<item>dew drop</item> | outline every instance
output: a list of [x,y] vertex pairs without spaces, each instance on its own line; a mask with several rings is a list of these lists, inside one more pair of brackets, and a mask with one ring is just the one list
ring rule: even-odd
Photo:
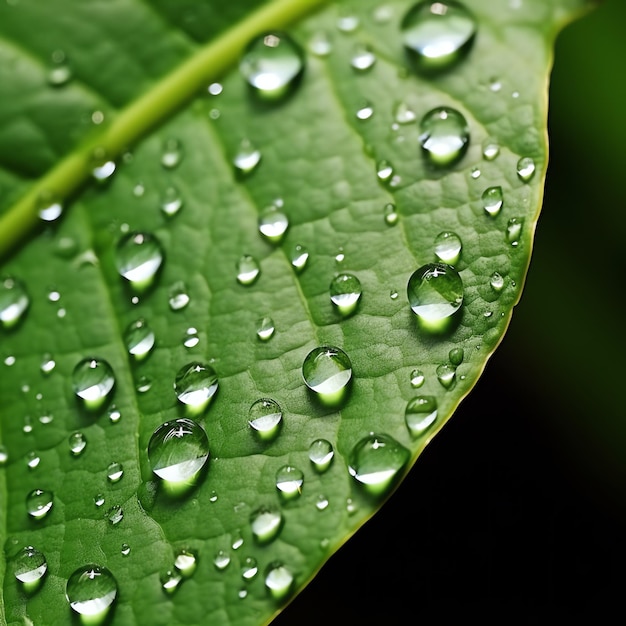
[[192,348],[198,345],[200,340],[197,329],[194,327],[190,327],[186,329],[183,339],[183,343],[184,347],[188,348]]
[[54,87],[60,87],[69,82],[72,77],[72,71],[68,63],[65,53],[61,50],[55,50],[51,56],[51,64],[48,71],[47,78],[48,84]]
[[472,179],[476,180],[477,179],[481,176],[481,170],[477,167],[473,167],[475,168],[472,168],[470,175]]
[[91,175],[98,183],[103,183],[112,177],[116,169],[116,164],[108,155],[106,149],[100,147],[95,149],[92,153],[90,159]]
[[451,349],[449,353],[449,359],[452,365],[457,366],[461,365],[464,359],[464,349],[460,347],[456,347]]
[[173,186],[169,186],[164,192],[161,199],[160,206],[162,212],[166,217],[170,218],[176,215],[180,211],[183,206],[183,199],[178,189]]
[[493,217],[497,216],[501,211],[503,204],[503,194],[501,186],[494,186],[486,189],[481,196],[483,208],[487,214]]
[[72,374],[73,389],[76,396],[84,402],[87,408],[94,409],[100,408],[115,386],[115,378],[111,367],[108,362],[102,359],[87,357],[79,362],[75,367]]
[[16,325],[20,320],[30,305],[30,299],[23,283],[18,279],[11,277],[5,277],[0,280],[0,321],[5,328],[10,328]]
[[373,113],[374,113],[374,109],[372,105],[369,101],[363,101],[357,110],[356,115],[357,119],[364,121],[372,117]]
[[38,216],[42,221],[50,223],[55,221],[63,214],[63,207],[60,201],[51,193],[47,192],[43,192],[38,198],[36,202],[36,208]]
[[273,562],[268,567],[265,576],[265,585],[272,597],[277,601],[281,601],[291,593],[294,582],[294,575],[285,565],[280,562]]
[[107,568],[94,564],[87,564],[75,570],[67,581],[66,590],[66,597],[72,609],[78,614],[96,619],[104,617],[117,596],[117,582],[112,574]]
[[315,392],[323,403],[333,405],[341,401],[352,377],[352,366],[349,358],[343,350],[332,346],[322,346],[311,350],[304,360],[302,368],[303,379],[308,388]]
[[5,445],[0,444],[0,467],[5,466],[9,458],[8,451]]
[[332,462],[334,455],[334,450],[332,444],[327,440],[319,438],[313,441],[309,447],[308,454],[310,460],[314,468],[317,472],[322,473],[328,470]]
[[166,570],[160,577],[161,585],[164,592],[168,594],[173,594],[177,589],[182,580],[182,577],[180,573],[174,570]]
[[30,585],[41,580],[46,573],[47,569],[47,560],[43,553],[31,546],[28,546],[21,549],[11,562],[14,575],[17,580],[26,585]]
[[174,387],[178,400],[189,407],[194,412],[200,412],[206,408],[218,389],[218,378],[216,372],[211,366],[197,362],[192,362],[182,367],[178,372],[175,379]]
[[441,262],[454,265],[459,261],[462,248],[462,243],[460,237],[455,233],[450,231],[440,232],[435,239],[434,244],[434,251],[437,258]]
[[150,390],[152,386],[152,382],[153,382],[151,378],[145,375],[141,375],[136,381],[135,388],[138,393],[146,393]]
[[391,180],[394,173],[394,169],[391,163],[384,159],[377,162],[376,168],[376,172],[378,179],[382,182],[387,182]]
[[209,442],[205,431],[199,424],[189,418],[181,418],[161,424],[152,434],[148,447],[148,457],[152,471],[158,477],[170,483],[177,483],[194,480],[209,459]]
[[49,375],[56,367],[56,363],[54,359],[50,353],[44,353],[40,366],[41,373],[45,375]]
[[286,500],[290,500],[299,497],[302,492],[302,487],[304,480],[304,475],[302,471],[295,467],[290,465],[284,465],[277,472],[275,481],[276,487],[282,497]]
[[231,546],[233,550],[237,550],[242,546],[244,542],[243,538],[239,532],[233,538]]
[[358,278],[352,274],[348,273],[341,273],[334,277],[329,288],[331,302],[335,305],[337,309],[343,316],[347,316],[351,314],[355,311],[362,292],[361,284]]
[[283,524],[283,517],[280,511],[266,507],[261,507],[253,512],[250,519],[252,535],[259,544],[267,544],[274,540],[279,534]]
[[107,468],[107,477],[108,481],[112,483],[116,483],[120,481],[123,476],[124,472],[122,464],[118,462],[111,462]]
[[425,154],[431,163],[437,166],[445,166],[450,165],[459,160],[465,154],[469,141],[469,128],[463,115],[456,110],[448,107],[438,107],[428,112],[421,120],[419,141]]
[[412,123],[416,121],[416,116],[415,112],[407,103],[403,102],[398,102],[395,106],[393,113],[394,118],[397,123],[403,125]]
[[343,14],[345,15],[340,15],[337,21],[337,26],[338,30],[344,33],[352,33],[359,27],[360,23],[359,17],[355,15],[351,14]]
[[242,578],[247,581],[251,580],[255,577],[258,572],[258,567],[256,559],[253,557],[246,557],[243,564],[241,572]]
[[276,401],[268,398],[263,398],[253,402],[249,409],[248,418],[248,422],[250,426],[261,440],[266,441],[272,440],[277,436],[282,420],[282,410]]
[[534,160],[530,157],[521,157],[517,164],[517,172],[518,176],[523,182],[527,182],[531,180],[535,172],[536,167]]
[[120,505],[115,505],[110,507],[106,513],[106,518],[111,525],[116,525],[120,523],[123,519],[124,515],[124,511]]
[[138,319],[127,326],[124,335],[124,341],[129,354],[138,360],[144,359],[151,351],[155,344],[155,334],[145,320]]
[[436,370],[436,375],[439,382],[445,389],[451,389],[456,381],[456,366],[449,364],[440,364]]
[[387,203],[384,208],[384,219],[386,224],[390,226],[397,224],[399,219],[399,215],[397,212],[395,204],[391,203]]
[[118,409],[114,406],[112,406],[109,411],[108,414],[109,419],[111,423],[118,423],[121,418],[121,413],[119,409]]
[[428,72],[445,70],[466,56],[472,44],[476,31],[476,21],[470,12],[461,4],[449,0],[445,2],[428,0],[416,4],[406,13],[401,23],[402,40],[417,70]]
[[506,233],[506,240],[511,246],[516,247],[519,245],[519,240],[521,235],[524,222],[523,218],[511,217],[507,224]]
[[231,559],[229,554],[225,550],[221,549],[215,554],[213,561],[214,565],[218,571],[223,571],[230,563]]
[[99,507],[103,506],[105,502],[105,498],[103,494],[97,494],[94,498],[94,502],[95,506]]
[[183,156],[183,151],[181,142],[174,138],[169,138],[164,141],[161,156],[161,165],[167,169],[175,169],[180,163]]
[[254,283],[257,279],[260,273],[260,267],[256,259],[250,255],[244,255],[237,261],[237,280],[240,284],[248,286]]
[[260,162],[262,157],[261,153],[251,141],[247,139],[243,139],[240,143],[237,152],[233,158],[233,163],[236,173],[242,176],[251,174],[256,168]]
[[500,147],[493,139],[487,139],[483,142],[482,149],[483,158],[488,161],[492,161],[499,155],[500,151]]
[[193,550],[187,549],[181,549],[176,552],[174,563],[174,567],[180,572],[183,577],[188,578],[195,572],[198,560],[197,555]]
[[405,412],[405,421],[408,429],[413,437],[417,437],[423,434],[433,425],[437,418],[437,399],[433,396],[419,396],[410,400],[407,405]]
[[318,31],[311,36],[308,42],[308,50],[317,57],[327,57],[332,51],[333,45],[328,33],[322,31]]
[[36,520],[40,520],[47,516],[47,515],[53,506],[53,493],[46,490],[37,489],[30,491],[26,498],[26,509],[29,516]]
[[494,272],[490,278],[490,285],[493,290],[497,293],[501,292],[504,287],[504,279],[502,275],[498,272]]
[[127,556],[130,554],[131,550],[130,544],[124,543],[121,545],[121,553],[123,556]]
[[182,281],[178,281],[170,287],[168,295],[168,302],[169,306],[172,311],[179,311],[184,309],[190,303],[190,298],[186,284]]
[[377,495],[384,493],[390,487],[392,482],[398,473],[405,465],[411,456],[409,450],[403,446],[389,435],[372,433],[358,442],[354,447],[351,453],[348,472],[371,493]]
[[410,384],[413,389],[419,388],[423,385],[425,381],[425,377],[421,369],[413,369],[410,374]]
[[266,100],[277,100],[282,98],[294,88],[303,72],[305,59],[301,48],[288,34],[277,32],[272,32],[260,36],[252,40],[245,51],[239,65],[240,72],[255,94],[260,98]]
[[41,461],[40,456],[36,452],[32,451],[27,453],[25,457],[28,468],[32,470],[38,467]]
[[320,494],[317,498],[315,504],[316,507],[318,511],[322,511],[326,509],[329,505],[329,501],[327,497],[323,495]]
[[258,226],[260,234],[270,242],[276,244],[280,242],[288,228],[289,224],[287,215],[272,204],[262,212],[259,217]]
[[164,259],[163,249],[158,239],[150,233],[132,232],[126,234],[119,240],[115,252],[115,261],[118,273],[130,283],[136,290],[142,290],[151,285]]
[[69,447],[70,451],[73,456],[77,456],[81,455],[84,451],[86,447],[87,443],[87,439],[82,432],[75,432],[70,435],[68,439]]
[[350,62],[353,69],[359,72],[364,72],[370,70],[376,62],[376,57],[370,46],[366,44],[356,44]]
[[265,316],[257,321],[257,329],[256,333],[258,338],[262,341],[267,341],[274,335],[275,329],[274,323],[271,317]]
[[309,258],[309,254],[308,249],[304,246],[300,244],[295,244],[291,251],[290,260],[293,268],[298,272],[300,272],[304,270],[307,264]]

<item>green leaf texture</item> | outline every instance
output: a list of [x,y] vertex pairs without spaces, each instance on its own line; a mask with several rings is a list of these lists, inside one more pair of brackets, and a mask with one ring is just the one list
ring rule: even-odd
[[[377,509],[472,388],[502,337],[522,289],[541,201],[547,161],[546,89],[556,32],[585,7],[583,0],[467,1],[477,21],[477,33],[467,54],[447,70],[425,75],[416,70],[403,49],[399,26],[410,2],[321,3],[278,0],[255,10],[255,2],[217,2],[21,0],[0,4],[0,248],[5,258],[1,276],[20,280],[29,294],[29,307],[16,325],[0,329],[1,440],[8,458],[0,472],[0,530],[5,546],[2,623],[74,624],[65,589],[72,572],[90,562],[110,569],[119,587],[107,619],[114,624],[266,624]],[[206,410],[194,417],[207,432],[211,457],[199,480],[182,495],[171,494],[151,471],[146,448],[158,425],[187,415],[173,388],[177,371],[193,361],[212,366],[220,387]],[[463,246],[456,268],[463,282],[463,305],[445,332],[432,332],[420,325],[407,300],[407,282],[418,267],[435,262],[434,239],[442,232],[455,232]],[[244,46],[255,33],[286,29],[305,51],[305,71],[292,93],[273,103],[255,98],[236,67]],[[469,125],[469,147],[461,159],[444,168],[431,166],[420,146],[420,120],[429,110],[444,106],[460,111]],[[353,379],[340,404],[323,404],[303,382],[302,363],[311,349],[326,345],[341,347],[351,359]],[[148,290],[135,291],[116,270],[116,244],[126,232],[153,234],[163,246],[165,262]],[[382,442],[394,440],[409,453],[387,488],[378,494],[349,475],[356,444],[373,434]],[[78,402],[71,383],[74,366],[86,357],[107,360],[117,381],[103,408],[90,411]],[[272,398],[282,408],[283,420],[276,438],[262,441],[249,426],[249,407],[261,398]],[[26,545],[45,553],[48,571],[35,590],[16,582],[13,557]],[[363,291],[355,311],[344,317],[330,301],[329,284],[344,270],[358,277]],[[405,421],[406,404],[418,396],[435,398],[438,418],[422,435],[412,434]],[[155,348],[141,361],[128,354],[123,333],[135,320],[145,320],[156,334]],[[274,244],[259,235],[259,214],[276,203],[290,220],[284,239]],[[268,542],[254,540],[250,517],[261,508],[281,512],[279,536]],[[197,554],[196,569],[167,594],[161,582],[181,549]],[[303,472],[301,492],[287,501],[276,488],[276,472],[287,465]],[[266,586],[267,571],[278,562],[294,577],[289,595],[276,599]],[[40,520],[27,516],[26,494],[37,488],[54,493],[52,510]],[[237,175],[232,163],[244,140],[258,148],[262,160],[247,176]],[[308,449],[317,438],[329,441],[335,453],[328,470],[315,470]],[[243,254],[257,259],[261,273],[251,286],[238,283],[236,264]],[[90,179],[94,155],[116,163],[114,175],[99,184]],[[38,224],[42,198],[61,202],[64,214],[52,224]],[[503,205],[496,217],[486,213],[481,197],[488,187],[502,188]],[[354,69],[352,59],[366,45],[376,60],[367,70]],[[176,215],[166,216],[160,206],[174,188],[182,204]],[[297,244],[309,250],[307,267],[297,272],[290,261]],[[527,182],[516,173],[520,157],[531,157],[537,170]],[[169,297],[179,286],[190,297],[186,307],[173,311]],[[88,443],[80,456],[71,454],[68,438],[79,431]],[[257,337],[260,318],[270,317],[276,330],[268,341]],[[117,483],[106,478],[112,461],[123,465],[124,475]],[[163,155],[174,146],[179,162],[164,167]],[[320,37],[330,44],[326,55],[312,52]],[[482,155],[487,142],[500,147],[495,159]],[[377,175],[382,160],[394,167],[390,178]],[[112,524],[111,507],[123,509],[123,520]],[[214,564],[218,553],[231,560],[223,570]],[[455,376],[448,385],[440,383],[442,369]],[[491,286],[494,272],[502,276],[502,289]],[[391,203],[398,222],[385,219]],[[411,384],[417,369],[425,380]]]

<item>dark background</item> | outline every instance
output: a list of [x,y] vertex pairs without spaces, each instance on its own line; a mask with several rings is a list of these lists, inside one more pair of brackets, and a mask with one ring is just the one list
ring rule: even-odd
[[535,249],[524,293],[503,343],[491,359],[481,381],[420,458],[409,475],[379,513],[329,561],[317,577],[274,622],[274,626],[334,624],[562,624],[626,624],[626,410],[624,406],[626,344],[624,325],[626,210],[626,1],[608,0],[589,15],[567,27],[558,39],[550,93],[550,159],[544,208],[537,230]]

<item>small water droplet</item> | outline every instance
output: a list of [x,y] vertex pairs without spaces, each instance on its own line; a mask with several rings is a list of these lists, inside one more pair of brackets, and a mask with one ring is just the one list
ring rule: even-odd
[[56,362],[50,353],[44,353],[40,366],[41,373],[45,375],[49,375],[53,371],[56,366]]
[[470,140],[468,125],[463,115],[456,110],[448,107],[438,107],[428,112],[421,120],[419,141],[425,154],[431,163],[437,166],[445,166],[450,165],[459,160],[464,155]]
[[367,44],[358,43],[355,46],[350,62],[353,69],[359,72],[363,72],[371,69],[376,62],[376,56],[371,47]]
[[108,569],[95,564],[87,564],[75,570],[67,581],[66,590],[66,597],[71,607],[76,613],[94,619],[103,618],[117,597],[117,581]]
[[7,462],[9,458],[8,451],[5,445],[0,444],[0,467],[6,465]]
[[30,299],[23,283],[18,279],[11,277],[5,277],[0,280],[0,321],[5,328],[10,328],[16,325],[20,320],[30,305]]
[[237,281],[243,285],[251,285],[256,281],[260,273],[260,268],[256,259],[250,255],[244,255],[238,260],[237,267]]
[[391,485],[394,479],[410,458],[410,451],[389,435],[372,433],[358,442],[354,447],[351,453],[349,467],[349,473],[371,493],[377,495],[384,493]]
[[337,26],[338,30],[344,33],[350,33],[355,31],[359,27],[360,23],[359,16],[352,14],[343,14],[339,16],[337,22]]
[[194,327],[190,327],[186,329],[183,339],[183,343],[184,347],[188,348],[192,348],[198,345],[200,340],[197,329]]
[[255,577],[258,572],[258,567],[256,559],[253,557],[246,557],[246,559],[244,560],[241,572],[242,578],[247,581],[251,580]]
[[471,178],[475,180],[479,178],[481,175],[481,170],[477,167],[473,167],[470,174]]
[[280,511],[266,507],[260,507],[253,512],[250,519],[252,535],[257,542],[261,544],[267,544],[274,540],[279,534],[283,524],[283,517]]
[[394,173],[394,169],[391,163],[384,159],[377,162],[376,171],[378,179],[382,182],[387,182],[391,180]]
[[352,377],[352,365],[348,356],[343,350],[332,346],[322,346],[311,350],[304,360],[302,368],[303,379],[308,388],[315,392],[324,404],[334,405],[341,401]]
[[144,359],[151,351],[155,344],[155,335],[146,321],[142,319],[138,319],[127,326],[124,335],[124,341],[129,354],[138,360]]
[[319,438],[313,441],[310,446],[308,451],[308,455],[311,462],[316,471],[322,473],[329,469],[334,456],[334,450],[332,444],[327,440]]
[[247,139],[243,139],[240,143],[237,152],[233,158],[233,164],[237,174],[243,176],[251,174],[256,168],[260,162],[262,157],[261,153],[251,141]]
[[416,118],[416,113],[407,103],[403,102],[398,102],[395,106],[393,114],[395,121],[399,124],[409,124],[415,122]]
[[401,23],[402,40],[416,68],[423,72],[439,71],[449,68],[466,56],[472,44],[476,31],[476,21],[472,14],[461,4],[453,1],[435,1],[428,0],[416,3],[405,15]]
[[180,163],[183,156],[183,151],[181,142],[177,139],[173,138],[169,138],[164,141],[162,149],[161,160],[162,166],[168,169],[175,169]]
[[28,546],[21,549],[15,557],[11,560],[11,564],[15,578],[26,585],[31,585],[41,580],[47,571],[47,560],[43,553],[31,546]]
[[122,464],[118,462],[111,462],[107,468],[107,479],[112,483],[116,483],[122,479],[124,472]]
[[494,272],[491,276],[490,281],[490,285],[493,290],[497,293],[501,292],[504,287],[504,279],[502,275],[498,272]]
[[425,377],[421,369],[413,369],[410,374],[410,383],[411,387],[415,389],[421,387],[425,381]]
[[464,358],[464,349],[460,347],[456,347],[451,349],[449,353],[449,359],[452,365],[459,366],[463,362]]
[[301,48],[288,34],[277,32],[271,32],[260,36],[252,40],[245,50],[239,65],[240,72],[251,88],[254,94],[265,100],[277,100],[282,98],[295,87],[304,69],[305,58]]
[[22,429],[25,434],[29,434],[32,433],[33,429],[31,418],[28,414],[24,418],[24,423]]
[[341,265],[344,261],[345,259],[345,255],[343,249],[343,247],[340,247],[338,252],[335,257],[335,262],[337,265]]
[[248,422],[250,426],[261,440],[266,441],[272,440],[277,436],[282,420],[282,410],[276,401],[268,398],[263,398],[253,402],[249,409],[248,418]]
[[292,266],[298,273],[304,270],[306,266],[308,261],[309,255],[308,249],[304,246],[300,244],[295,244],[291,251],[290,259]]
[[514,247],[518,246],[522,231],[524,222],[523,218],[512,217],[508,220],[506,231],[506,239],[509,244]]
[[456,381],[456,366],[449,364],[441,364],[437,367],[436,372],[437,378],[440,384],[446,389],[451,389]]
[[530,157],[521,157],[517,164],[517,173],[519,177],[523,182],[527,182],[531,180],[535,172],[536,167],[534,160]]
[[74,392],[78,398],[84,401],[86,407],[90,409],[99,409],[112,391],[115,384],[115,378],[111,367],[108,362],[102,359],[87,357],[79,362],[75,367],[72,374],[73,388]]
[[223,571],[230,563],[231,559],[229,554],[225,550],[221,549],[216,552],[213,561],[214,565],[218,571]]
[[87,444],[87,440],[82,432],[74,432],[68,437],[69,448],[72,455],[77,456],[81,455],[85,449]]
[[160,579],[161,585],[164,592],[168,594],[173,594],[177,589],[182,580],[182,577],[180,573],[174,570],[167,570],[161,574]]
[[390,226],[397,224],[399,219],[399,215],[397,212],[395,204],[391,203],[387,203],[384,207],[384,219],[386,224]]
[[163,214],[169,218],[177,214],[183,206],[183,199],[178,189],[173,186],[169,186],[164,192],[161,199],[160,207]]
[[348,273],[341,273],[334,277],[329,288],[331,302],[336,306],[338,311],[344,316],[348,316],[355,311],[362,292],[361,284],[358,278],[352,274]]
[[174,563],[174,567],[180,572],[183,577],[188,578],[193,575],[197,566],[198,558],[194,550],[186,549],[181,549],[176,552]]
[[497,216],[501,211],[503,204],[503,194],[501,186],[494,186],[486,189],[481,196],[483,208],[487,214],[493,217]]
[[272,204],[260,214],[258,223],[259,231],[269,242],[276,244],[280,242],[288,228],[289,224],[287,215]]
[[325,510],[328,506],[329,505],[329,501],[327,497],[321,494],[317,497],[315,504],[317,510],[321,511]]
[[460,257],[462,246],[461,238],[455,233],[450,231],[440,232],[435,239],[434,244],[434,252],[439,261],[453,265],[457,263]]
[[137,392],[142,394],[147,392],[151,389],[153,381],[152,378],[146,375],[142,375],[137,378],[135,385],[135,388]]
[[40,463],[41,459],[38,453],[32,451],[27,453],[25,457],[28,468],[32,470],[38,467]]
[[207,435],[203,428],[191,419],[181,418],[161,424],[152,434],[148,447],[148,456],[151,468],[154,474],[165,481],[172,483],[188,482],[196,478],[209,459],[209,444]]
[[417,437],[425,433],[433,424],[436,420],[438,411],[437,406],[437,399],[433,396],[419,396],[410,400],[407,405],[405,412],[405,421],[408,429],[412,436]]
[[397,290],[393,289],[391,289],[389,295],[391,300],[395,300],[398,298],[398,294]]
[[174,387],[178,400],[189,407],[192,412],[199,413],[205,409],[217,391],[219,386],[217,374],[211,366],[197,362],[192,362],[182,367],[178,372],[175,379]]
[[124,515],[124,511],[120,505],[114,505],[108,509],[105,516],[111,525],[116,525],[120,523],[123,519]]
[[47,80],[50,85],[54,87],[60,87],[69,82],[72,77],[72,71],[68,63],[66,55],[62,50],[55,50],[51,56],[51,64],[48,71]]
[[308,50],[317,57],[326,57],[332,52],[333,44],[327,32],[323,31],[318,31],[311,36],[308,42]]
[[26,509],[29,516],[37,520],[40,520],[47,516],[47,515],[53,506],[53,493],[46,490],[37,489],[30,491],[26,498]]
[[499,155],[500,151],[500,147],[497,142],[492,139],[487,138],[483,143],[482,149],[483,158],[488,161],[492,161]]
[[58,198],[53,194],[49,192],[42,192],[37,199],[36,206],[37,213],[40,219],[45,222],[55,222],[62,214],[63,210],[63,206]]
[[287,567],[280,562],[273,562],[267,568],[265,576],[265,585],[273,598],[278,601],[282,600],[291,593],[294,582],[294,575]]
[[169,306],[172,311],[179,311],[184,309],[190,302],[190,298],[186,284],[182,281],[177,281],[169,288],[168,299]]
[[493,93],[497,93],[501,91],[502,85],[501,81],[494,77],[489,80],[489,88]]
[[16,360],[15,356],[11,355],[10,355],[6,357],[5,356],[4,363],[7,367],[10,367],[14,365],[16,361]]
[[132,232],[123,236],[117,244],[115,252],[115,262],[119,274],[128,281],[136,290],[142,290],[151,285],[164,260],[164,252],[158,239],[150,233]]
[[238,531],[234,536],[232,541],[231,546],[233,550],[237,550],[244,544],[244,540],[240,533]]
[[89,165],[92,177],[99,183],[103,183],[112,177],[116,169],[116,163],[110,158],[106,149],[100,147],[95,149],[94,149],[90,156]]
[[265,316],[257,321],[257,329],[256,333],[258,338],[262,341],[267,341],[274,335],[275,329],[274,323],[271,317]]
[[94,502],[95,506],[99,507],[103,506],[105,502],[105,498],[103,494],[97,494],[94,498]]
[[302,492],[302,487],[304,480],[304,475],[302,471],[295,467],[290,465],[284,465],[276,472],[276,487],[282,497],[287,500],[299,497]]
[[441,263],[435,263],[422,266],[412,274],[408,282],[407,291],[408,298],[411,308],[425,326],[433,330],[437,329],[449,319],[460,308],[463,301],[463,285],[460,275],[452,266]]
[[123,543],[121,546],[121,553],[123,556],[127,556],[130,554],[131,550],[131,548],[129,544],[127,543]]
[[108,414],[109,419],[111,423],[118,423],[121,418],[121,413],[119,409],[118,409],[114,406],[112,406],[109,411]]
[[360,105],[356,112],[356,118],[363,121],[371,118],[374,112],[373,105],[368,101],[363,101]]

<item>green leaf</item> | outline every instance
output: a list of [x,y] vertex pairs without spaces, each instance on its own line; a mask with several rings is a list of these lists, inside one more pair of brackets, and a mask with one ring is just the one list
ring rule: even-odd
[[[9,454],[0,482],[2,533],[9,559],[3,580],[5,622],[69,623],[72,612],[65,597],[67,581],[76,569],[91,563],[110,569],[119,587],[110,615],[114,624],[265,623],[377,509],[475,384],[506,329],[528,266],[546,167],[546,78],[558,29],[586,5],[582,0],[494,4],[477,0],[469,5],[478,25],[476,37],[451,67],[439,72],[420,72],[403,51],[399,30],[409,2],[335,4],[312,11],[320,2],[275,1],[248,15],[252,2],[217,10],[216,4],[121,1],[114,4],[24,1],[0,5],[0,184],[1,188],[0,252],[6,256],[33,228],[42,231],[8,258],[1,273],[24,283],[31,303],[19,322],[1,331],[2,440]],[[192,362],[207,365],[216,371],[220,387],[206,409],[192,416],[208,434],[210,461],[195,484],[176,495],[152,473],[147,451],[153,432],[164,422],[189,416],[172,387],[178,372]],[[409,306],[406,283],[418,268],[435,261],[435,238],[451,231],[463,242],[457,268],[463,285],[463,304],[446,327],[435,332],[420,324]],[[267,102],[252,94],[235,66],[246,44],[257,32],[286,28],[306,51],[306,69],[291,93]],[[439,106],[458,110],[468,122],[468,150],[446,167],[431,164],[420,147],[420,119]],[[351,362],[352,381],[343,399],[324,403],[302,382],[302,362],[314,348],[327,345],[343,349]],[[160,242],[165,257],[154,284],[140,291],[119,276],[117,244],[129,232],[147,233]],[[73,370],[84,358],[105,360],[113,369],[116,384],[103,406],[89,409],[73,393]],[[355,479],[355,453],[372,432],[375,455],[391,451],[397,472],[387,482],[375,471],[366,485]],[[14,580],[14,554],[31,545],[45,554],[49,570],[37,589],[26,589]],[[249,425],[251,404],[267,397],[280,404],[283,420],[275,439],[260,439]],[[355,311],[344,314],[330,302],[330,281],[343,270],[357,277],[363,290]],[[156,345],[143,360],[128,354],[124,332],[139,319],[155,331]],[[281,242],[269,241],[259,234],[258,215],[273,203],[289,217],[289,227]],[[161,586],[180,549],[197,554],[196,569],[168,595]],[[250,517],[265,508],[281,514],[278,537],[254,539]],[[264,583],[269,567],[281,562],[294,579],[291,595],[275,598]],[[303,487],[289,500],[276,489],[277,472],[287,465],[303,472]],[[27,516],[26,495],[37,488],[54,493],[52,510],[39,520]],[[437,407],[436,421],[421,434],[406,428],[406,408]],[[243,140],[260,149],[261,163],[245,176],[232,166]],[[310,445],[319,438],[330,442],[335,453],[329,468],[315,471],[309,458]],[[259,262],[260,274],[249,286],[238,283],[236,265],[243,254]],[[51,225],[39,226],[41,203],[61,203],[65,214]],[[500,187],[504,204],[496,216],[484,211],[484,191]],[[98,184],[90,180],[93,167],[115,161],[115,174]],[[375,64],[359,71],[351,60],[367,45]],[[300,272],[291,263],[296,245],[306,246],[310,259]],[[527,181],[517,174],[519,158],[532,157],[536,170]],[[81,432],[88,443],[79,455],[70,453],[69,436]],[[309,47],[323,33],[333,49],[326,55],[314,54]],[[271,318],[275,333],[263,342],[256,333],[263,317]],[[175,215],[165,215],[161,206],[176,193],[183,205]],[[190,296],[187,306],[172,311],[172,290]],[[124,475],[117,483],[106,478],[112,462],[123,465]],[[487,142],[500,147],[496,158],[482,156]],[[222,571],[213,563],[218,552],[231,560]],[[259,573],[246,579],[241,572],[255,563]],[[356,29],[348,28],[345,17],[358,17]],[[168,150],[176,163],[162,163]]]

